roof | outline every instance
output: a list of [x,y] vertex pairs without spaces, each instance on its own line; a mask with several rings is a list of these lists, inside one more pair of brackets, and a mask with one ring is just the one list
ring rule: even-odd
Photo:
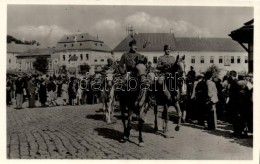
[[87,33],[82,33],[84,34],[79,34],[65,35],[57,42],[60,43],[72,43],[77,41],[78,42],[92,41],[97,42],[101,42],[101,43],[103,42],[98,39],[99,38],[94,37],[91,35]]
[[174,51],[200,51],[204,52],[211,51],[216,51],[237,52],[244,52],[244,49],[237,43],[231,39],[229,38],[205,38],[179,37],[175,37],[174,34],[170,33],[138,33],[140,34],[135,34],[133,38],[129,36],[128,36],[120,43],[114,48],[114,51],[117,52],[128,51],[129,49],[129,42],[134,38],[137,42],[138,51],[140,52],[159,51],[163,51],[163,47],[165,44],[169,44]]
[[243,24],[245,25],[241,27],[240,28],[233,31],[230,31],[232,32],[228,35],[234,40],[242,43],[253,43],[253,39],[254,27],[254,19],[251,20],[247,22]]
[[169,44],[171,47],[175,49],[176,47],[174,39],[175,39],[174,34],[166,33],[139,33],[141,34],[137,34],[133,35],[133,38],[129,36],[128,36],[120,43],[114,48],[114,51],[127,51],[129,48],[129,42],[134,39],[135,39],[137,43],[138,51],[163,51],[163,48],[165,44]]
[[202,52],[208,51],[212,51],[217,52],[215,51],[234,52],[244,52],[244,50],[238,43],[233,41],[229,38],[176,38],[176,40],[177,46],[176,51],[204,51]]
[[18,44],[13,43],[9,43],[8,45],[7,43],[7,53],[20,53],[24,52],[29,49],[33,47],[32,45]]
[[68,35],[64,35],[57,44],[56,47],[56,51],[77,50],[85,50],[98,51],[107,52],[111,52],[111,48],[110,48],[102,41],[94,37],[87,33],[88,34],[80,34]]
[[38,48],[34,49],[30,49],[16,56],[18,57],[33,56],[44,56],[53,54],[55,52],[55,48]]

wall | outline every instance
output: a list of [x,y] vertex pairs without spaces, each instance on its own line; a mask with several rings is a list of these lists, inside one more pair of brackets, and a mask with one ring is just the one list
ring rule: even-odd
[[[248,63],[245,63],[245,58],[249,55],[245,52],[200,52],[180,51],[182,52],[175,53],[177,52],[171,52],[171,55],[175,57],[175,59],[178,54],[181,56],[185,55],[186,72],[188,72],[190,68],[190,66],[193,66],[195,71],[198,73],[199,72],[204,72],[206,69],[214,64],[218,66],[222,71],[222,75],[225,71],[235,70],[238,72],[243,71],[248,71]],[[142,55],[146,56],[153,66],[156,66],[156,63],[153,63],[153,57],[157,57],[161,56],[165,53],[163,52],[141,52]],[[225,56],[228,57],[234,56],[234,63],[231,63],[230,66],[225,66],[224,63]],[[122,56],[123,52],[114,52],[115,60],[120,60],[121,56]],[[204,56],[204,63],[200,63],[200,60],[201,56]],[[219,64],[219,57],[222,56],[223,58],[223,62]],[[191,63],[191,59],[193,55],[195,58],[195,63]],[[214,58],[214,63],[210,63],[210,59],[212,55]],[[237,63],[237,59],[239,55],[240,57],[240,63]]]
[[7,61],[6,60],[7,64],[7,69],[16,69],[17,65],[16,61],[17,63],[16,55],[18,54],[14,53],[7,53],[7,59],[6,57]]

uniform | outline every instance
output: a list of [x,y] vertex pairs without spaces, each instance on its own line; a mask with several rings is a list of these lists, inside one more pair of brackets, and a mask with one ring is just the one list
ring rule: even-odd
[[165,73],[166,72],[170,70],[164,68],[166,67],[164,66],[169,65],[173,65],[175,62],[175,58],[173,56],[167,55],[163,55],[162,57],[161,55],[158,59],[157,69],[160,70],[160,71]]
[[[138,53],[126,52],[128,53],[124,53],[122,56],[120,61],[119,62],[119,70],[120,74],[125,74],[127,72],[132,72],[136,65],[136,63],[135,59],[140,57],[141,59],[142,57],[142,55]],[[124,67],[125,64],[125,69]]]

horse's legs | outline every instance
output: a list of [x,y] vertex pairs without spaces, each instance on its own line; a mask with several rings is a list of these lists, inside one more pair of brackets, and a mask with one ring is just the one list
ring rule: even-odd
[[128,121],[127,126],[126,137],[129,138],[131,129],[132,129],[132,125],[131,125],[133,113],[133,108],[128,108]]
[[124,138],[127,134],[127,130],[126,123],[125,113],[126,107],[125,102],[123,103],[121,100],[120,103],[120,108],[122,120],[124,131]]
[[163,122],[163,126],[165,137],[168,138],[168,122],[169,118],[168,111],[168,105],[166,104],[165,103],[162,115]]
[[140,118],[138,121],[139,137],[139,146],[141,147],[145,146],[142,138],[142,132],[143,122]]
[[178,121],[177,125],[175,129],[177,131],[179,131],[181,123],[182,113],[180,109],[180,106],[178,101],[176,101],[173,105],[175,108],[178,114]]
[[113,108],[114,103],[113,105],[114,97],[114,88],[112,87],[109,94],[108,110],[108,123],[111,123],[111,118],[113,115],[113,110],[114,106]]
[[157,131],[158,131],[158,126],[157,119],[158,107],[156,104],[154,107],[154,114],[155,118],[154,122],[155,126],[154,124],[154,130]]

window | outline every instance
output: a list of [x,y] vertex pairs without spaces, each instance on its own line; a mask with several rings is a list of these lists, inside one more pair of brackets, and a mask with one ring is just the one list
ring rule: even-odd
[[99,45],[102,47],[102,44]]
[[231,63],[234,63],[234,56],[231,56]]
[[67,37],[67,41],[69,38],[70,37]]
[[248,56],[245,56],[245,63],[248,63]]
[[223,63],[223,56],[219,56],[219,63]]
[[29,62],[26,62],[26,70],[29,70]]
[[195,56],[191,56],[191,63],[195,63]]
[[75,45],[71,44],[71,48],[72,47]]
[[200,63],[204,63],[204,56],[201,56],[200,59]]
[[210,63],[214,63],[214,56],[210,56]]
[[77,54],[72,55],[75,57],[76,55]]
[[80,54],[80,60],[83,60],[83,54]]
[[84,36],[81,36],[82,39]]
[[86,54],[86,60],[89,60],[89,54]]
[[70,60],[71,55],[70,53],[69,58]]
[[66,47],[66,44],[64,44],[64,47]]
[[153,59],[153,63],[156,64],[157,64],[157,60],[158,60],[156,56],[154,56]]
[[80,46],[82,46],[82,43],[80,43]]
[[101,62],[104,62],[104,59],[101,59]]
[[9,63],[11,63],[11,59],[9,59]]
[[237,63],[240,63],[240,56],[238,56],[237,59]]
[[48,69],[51,69],[52,68],[52,64],[53,63],[49,62],[48,67]]
[[97,46],[97,43],[94,44]]
[[63,56],[63,60],[64,62],[66,58],[64,54]]
[[97,62],[97,59],[95,59],[94,62]]

